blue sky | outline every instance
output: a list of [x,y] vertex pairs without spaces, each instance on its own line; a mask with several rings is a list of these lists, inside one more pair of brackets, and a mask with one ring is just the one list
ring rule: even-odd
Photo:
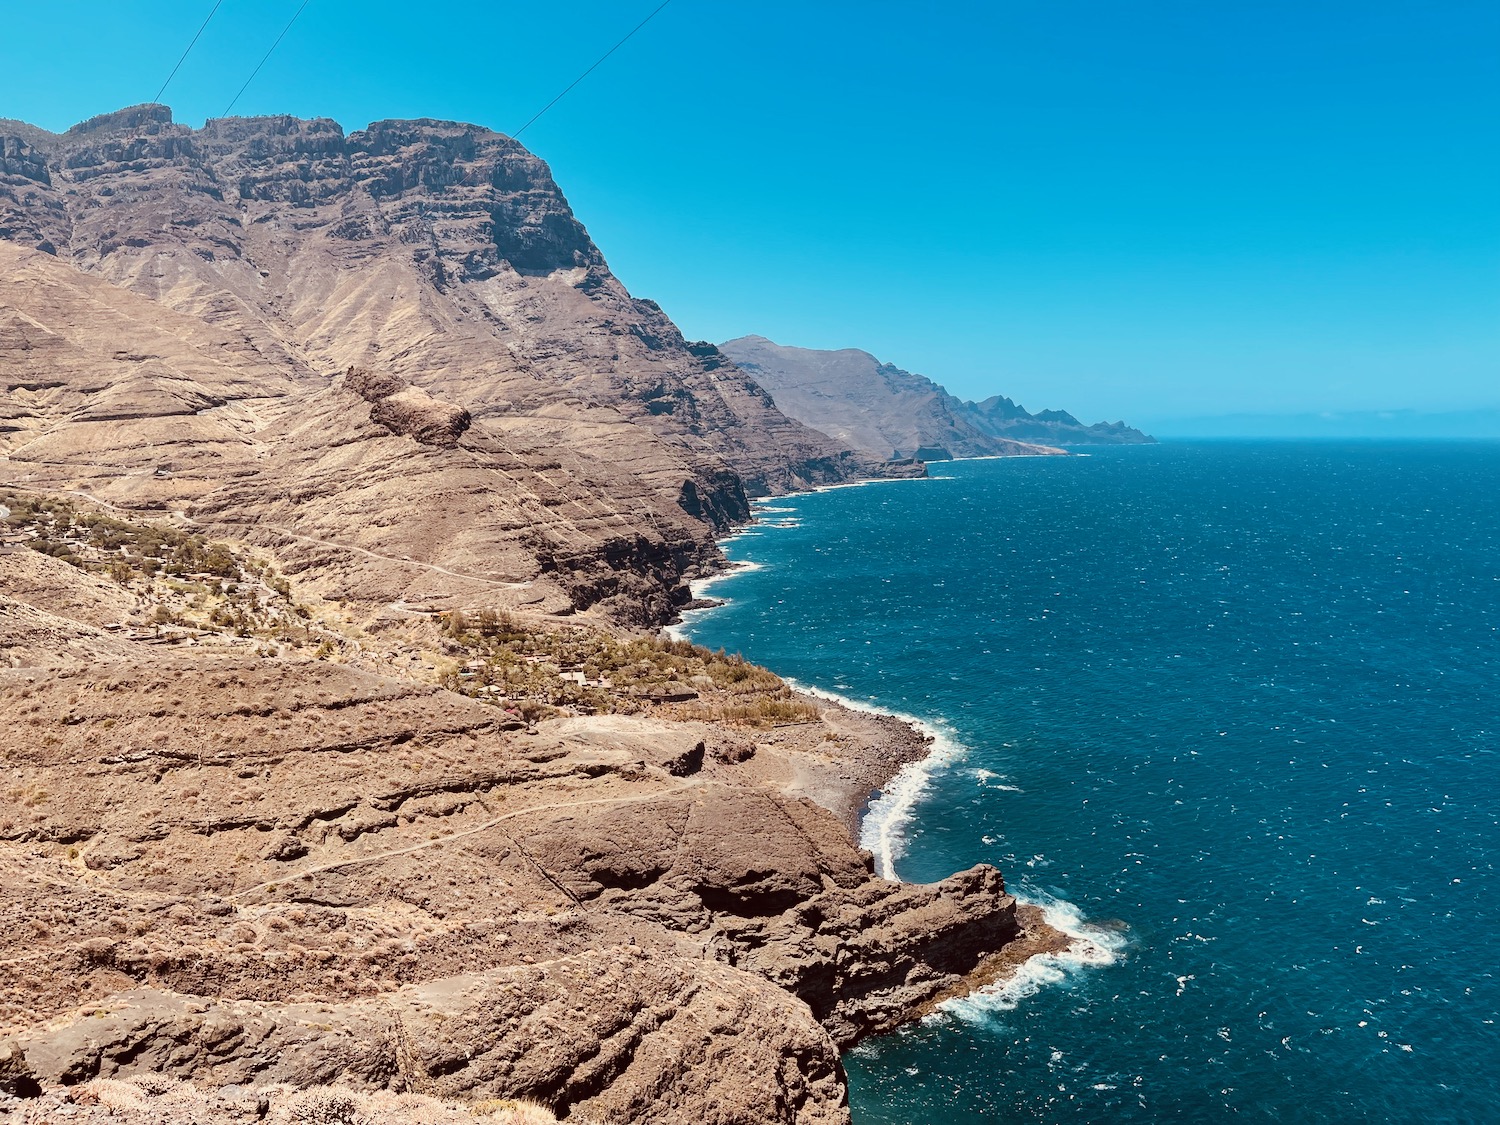
[[[1179,416],[1368,409],[1456,410],[1500,407],[1500,4],[1213,0],[941,4],[677,0],[526,133],[625,284],[662,304],[689,336],[718,340],[751,332],[810,347],[856,346],[936,379],[966,398],[1005,392],[1028,406],[1157,424]],[[313,0],[234,111],[334,117],[351,130],[383,117],[432,116],[515,130],[653,8],[658,0],[537,4]],[[151,99],[213,2],[74,2],[8,11],[9,50],[0,77],[0,113],[58,130],[97,112]],[[302,0],[226,0],[163,99],[189,124],[220,113]]]

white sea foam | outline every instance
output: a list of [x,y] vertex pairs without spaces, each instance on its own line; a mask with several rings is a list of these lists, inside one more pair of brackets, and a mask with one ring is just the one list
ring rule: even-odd
[[1004,780],[999,780],[1002,776],[993,771],[985,768],[976,768],[967,772],[974,777],[983,788],[1008,792],[1020,793],[1024,791],[1021,787],[1011,784]]
[[[748,560],[731,563],[724,571],[690,582],[689,587],[693,599],[703,597],[710,588],[745,574],[764,569],[764,564]],[[692,624],[704,615],[719,607],[714,606],[684,611],[680,622],[665,627],[663,631],[671,640],[690,640],[689,631]],[[728,599],[720,599],[727,603]]]
[[715,574],[694,581],[691,586],[696,590],[706,589],[715,584],[749,573],[766,569],[766,564],[751,560],[740,560],[731,563],[726,569]]
[[766,569],[765,564],[748,560],[742,560],[730,564],[723,570],[711,575],[691,581],[689,587],[694,598],[703,596],[710,588],[746,574]]
[[934,480],[954,478],[940,477],[903,477],[901,478],[889,478],[867,479],[815,486],[805,491],[788,494],[792,497],[844,489],[869,487],[873,486],[912,483],[924,483]]
[[[1088,969],[1117,963],[1128,939],[1123,932],[1094,926],[1085,921],[1077,906],[1046,891],[1023,883],[1013,889],[1018,901],[1039,907],[1047,924],[1071,938],[1067,950],[1033,956],[1021,964],[1005,980],[940,1004],[929,1020],[948,1017],[982,1023],[1001,1013],[1010,1011],[1048,985],[1059,984]],[[870,804],[860,826],[860,845],[874,854],[878,876],[900,882],[895,863],[907,850],[906,832],[935,775],[967,755],[968,749],[942,720],[934,722],[787,678],[786,682],[796,690],[864,713],[892,717],[909,724],[933,739],[930,754],[901,768]],[[968,771],[985,787],[1021,792],[1020,788],[995,781],[1000,775],[982,767]],[[1049,861],[1037,855],[1026,866],[1045,867]],[[986,845],[999,842],[991,837],[984,837]]]
[[[797,515],[798,509],[773,505],[769,499],[750,501],[755,510],[755,518],[753,522],[719,539],[721,545],[745,538],[753,538],[768,530],[800,527],[801,522]],[[749,559],[732,562],[722,571],[690,582],[689,589],[693,599],[704,597],[711,588],[745,574],[764,569],[766,565]],[[687,640],[690,626],[717,606],[702,609],[683,611],[681,622],[666,627],[663,632],[672,640]],[[769,515],[783,517],[765,519]]]
[[[752,498],[750,502],[754,516],[752,522],[718,539],[721,546],[744,538],[754,538],[768,530],[791,529],[803,526],[799,508],[784,506],[776,502],[840,488],[863,487],[869,485],[901,483],[907,480],[948,479],[953,478],[897,478],[887,480],[875,479],[820,486],[776,497]],[[730,564],[724,571],[689,582],[689,589],[694,598],[704,597],[710,588],[740,575],[764,568],[763,564],[748,560],[741,560]],[[716,606],[705,609],[684,611],[681,622],[664,628],[665,635],[674,640],[690,639],[688,632],[690,625]]]
[[944,1015],[976,1023],[986,1022],[997,1014],[1012,1011],[1023,1001],[1047,986],[1062,983],[1083,971],[1114,964],[1120,959],[1127,940],[1123,932],[1089,925],[1075,905],[1037,888],[1022,885],[1015,891],[1017,900],[1041,907],[1046,923],[1071,938],[1069,948],[1059,953],[1039,954],[1026,960],[1006,979],[962,997],[943,1002],[929,1019],[941,1019]]
[[786,682],[797,691],[834,702],[856,711],[895,718],[914,727],[932,740],[932,749],[923,759],[905,764],[871,802],[861,823],[860,845],[874,854],[877,873],[883,878],[900,881],[894,863],[906,850],[906,828],[914,818],[916,806],[928,790],[933,776],[966,754],[968,750],[955,736],[946,723],[926,720],[786,678]]
[[875,855],[878,874],[887,879],[899,879],[894,863],[907,850],[906,830],[914,818],[916,806],[929,790],[933,775],[964,753],[966,748],[949,735],[927,724],[918,724],[934,737],[932,751],[923,759],[905,765],[883,788],[880,793],[870,804],[861,825],[860,844]]
[[[1067,950],[1030,957],[1005,980],[965,996],[944,1002],[929,1019],[950,1017],[980,1022],[1013,1008],[1048,985],[1062,982],[1083,969],[1113,964],[1118,960],[1126,939],[1122,933],[1088,925],[1076,906],[1043,890],[1023,886],[1016,891],[1017,900],[1039,906],[1047,923],[1072,939]],[[931,750],[924,758],[904,765],[869,804],[860,827],[860,844],[875,857],[877,875],[899,882],[895,864],[907,848],[907,829],[914,819],[917,806],[930,789],[933,777],[969,753],[946,722],[923,719],[784,677],[795,690],[865,713],[895,718],[912,726],[931,739]],[[765,500],[757,501],[757,521],[729,538],[751,535],[762,529],[799,526],[798,509],[772,506]],[[741,575],[765,568],[763,564],[743,559],[719,573],[690,583],[693,597],[702,597],[708,589]],[[1020,793],[1020,788],[1000,780],[995,771],[979,768],[970,771],[982,787]],[[717,607],[684,612],[681,624],[667,627],[666,634],[684,640],[690,623]],[[861,481],[815,488],[810,492],[902,482],[898,479]],[[1037,855],[1029,866],[1045,866],[1047,862]],[[782,515],[781,519],[763,519],[767,515]],[[985,836],[986,844],[997,842]]]

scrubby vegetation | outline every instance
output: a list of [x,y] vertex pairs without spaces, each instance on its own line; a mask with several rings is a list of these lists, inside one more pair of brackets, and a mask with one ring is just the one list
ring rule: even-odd
[[165,522],[148,523],[123,520],[93,509],[81,509],[70,499],[0,492],[0,505],[10,510],[4,522],[9,531],[27,536],[27,546],[85,570],[107,574],[123,582],[135,577],[176,576],[199,574],[232,581],[243,576],[244,564],[226,544],[210,542]]
[[134,606],[126,625],[160,636],[181,632],[225,634],[279,651],[282,646],[324,646],[342,642],[311,623],[311,609],[295,601],[289,581],[268,562],[221,542],[213,541],[164,520],[151,521],[123,519],[67,499],[0,490],[0,508],[8,509],[0,529],[11,548],[25,547],[112,581],[134,597]]
[[485,610],[475,614],[449,613],[444,618],[450,653],[464,659],[449,662],[440,672],[444,685],[463,694],[496,701],[527,720],[563,709],[588,713],[652,713],[665,718],[715,720],[754,726],[814,721],[819,709],[799,699],[776,674],[723,651],[714,652],[689,642],[656,637],[621,637],[580,627],[552,628],[524,624],[507,613]]
[[[596,629],[523,620],[501,610],[437,614],[442,654],[430,654],[408,672],[435,676],[448,689],[493,704],[526,722],[562,713],[649,714],[668,719],[720,721],[754,727],[816,721],[819,709],[800,698],[776,675],[737,656],[662,637],[620,637]],[[136,639],[182,640],[212,636],[254,646],[261,654],[351,659],[385,671],[383,659],[425,644],[418,633],[401,641],[373,637],[338,622],[331,628],[295,597],[290,583],[268,561],[165,520],[150,521],[121,518],[73,500],[0,490],[0,507],[9,510],[0,527],[10,549],[30,548],[117,584],[131,599],[131,609],[119,626]]]

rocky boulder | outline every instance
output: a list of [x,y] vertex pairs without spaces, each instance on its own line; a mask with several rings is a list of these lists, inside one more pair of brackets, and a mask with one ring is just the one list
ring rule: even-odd
[[839,1125],[849,1121],[837,1050],[804,1006],[763,978],[719,964],[616,947],[530,965],[434,981],[371,1001],[339,1004],[268,1004],[204,999],[155,990],[131,990],[112,997],[100,1007],[23,1038],[41,1080],[49,1086],[149,1074],[223,1087],[278,1082],[301,1088],[339,1085],[361,1090],[392,1090],[471,1100],[525,1097],[569,1118],[697,1125],[703,1121]]
[[345,386],[371,404],[369,419],[394,434],[406,435],[425,445],[454,446],[472,423],[470,413],[461,407],[440,401],[424,391],[393,377],[351,367],[345,374]]

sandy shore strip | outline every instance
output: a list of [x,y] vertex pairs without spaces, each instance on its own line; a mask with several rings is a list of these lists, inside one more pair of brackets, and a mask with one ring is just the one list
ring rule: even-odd
[[764,780],[791,794],[812,800],[837,815],[855,840],[859,840],[862,820],[872,798],[907,766],[927,760],[934,746],[931,737],[895,716],[855,710],[831,699],[798,691],[797,698],[820,709],[820,721],[783,725],[757,737],[757,757],[766,773]]

